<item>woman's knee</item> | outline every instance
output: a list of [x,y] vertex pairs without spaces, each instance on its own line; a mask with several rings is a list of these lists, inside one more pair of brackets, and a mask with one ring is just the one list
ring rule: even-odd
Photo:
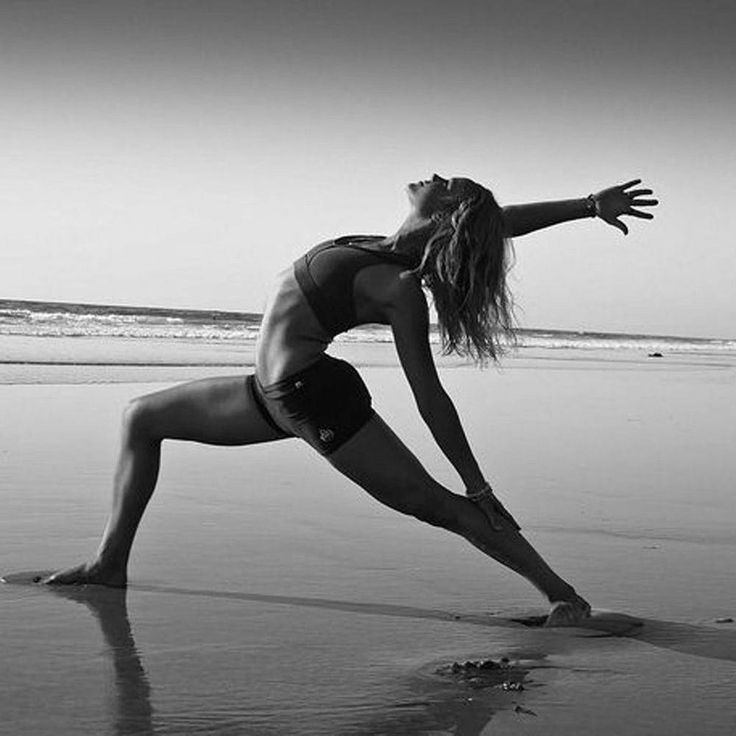
[[123,411],[122,424],[123,422],[123,432],[126,437],[134,439],[152,440],[161,439],[155,436],[155,417],[156,411],[151,400],[147,396],[143,396],[132,399],[128,404]]

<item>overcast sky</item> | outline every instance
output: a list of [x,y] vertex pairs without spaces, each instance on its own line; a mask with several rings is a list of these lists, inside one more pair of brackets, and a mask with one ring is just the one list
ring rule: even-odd
[[434,1],[408,0],[123,1],[5,0],[0,4],[0,126],[3,164],[0,188],[0,297],[261,311],[270,278],[313,243],[348,232],[392,233],[406,212],[405,184],[433,173],[469,176],[491,187],[502,204],[578,196],[641,175],[662,201],[654,222],[632,221],[628,238],[597,220],[577,222],[515,240],[517,261],[512,282],[524,326],[732,337],[736,335],[736,244],[733,201],[736,194],[736,4],[731,1]]

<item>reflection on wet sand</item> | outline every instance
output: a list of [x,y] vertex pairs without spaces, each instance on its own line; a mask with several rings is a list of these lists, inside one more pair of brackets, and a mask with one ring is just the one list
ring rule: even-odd
[[[84,605],[93,615],[100,627],[114,670],[114,701],[110,705],[112,732],[119,736],[154,734],[151,688],[135,642],[126,604],[128,591],[237,600],[311,607],[367,614],[462,622],[483,625],[516,626],[513,622],[476,615],[459,615],[438,610],[334,600],[251,594],[145,585],[139,584],[124,590],[97,586],[69,587],[45,587],[54,594]],[[520,683],[537,664],[527,667],[518,662],[493,672],[491,677],[476,682],[439,672],[438,667],[441,663],[434,663],[412,674],[407,684],[416,697],[364,714],[351,728],[358,733],[401,733],[418,736],[437,729],[470,736],[478,736],[488,725],[497,711],[504,706],[504,697],[499,698],[499,684],[507,679]],[[158,727],[166,731],[166,716],[159,716]]]
[[[403,701],[365,709],[351,726],[351,732],[421,734],[437,730],[476,736],[485,730],[497,712],[511,707],[524,717],[536,716],[533,711],[502,695],[500,687],[506,679],[522,685],[535,670],[552,666],[547,656],[558,651],[574,649],[592,637],[607,636],[635,637],[638,642],[700,657],[736,661],[736,631],[664,621],[645,619],[642,627],[614,630],[581,630],[552,632],[535,641],[539,651],[514,658],[505,670],[493,669],[491,679],[448,676],[447,662],[435,662],[407,674],[406,686],[411,695]],[[94,586],[45,588],[55,595],[83,604],[99,624],[114,670],[114,697],[109,707],[111,731],[120,736],[154,734],[151,688],[134,639],[126,603],[127,593],[191,597],[313,608],[369,615],[443,621],[485,627],[519,627],[519,623],[501,617],[478,613],[458,613],[417,607],[316,598],[198,589],[142,584],[133,584],[127,591]],[[170,728],[174,722],[166,723],[166,716],[158,713],[158,730]]]
[[[115,736],[145,735],[154,733],[151,688],[135,642],[126,604],[128,590],[156,593],[307,606],[358,613],[440,620],[458,620],[461,616],[437,610],[333,600],[251,594],[154,586],[140,584],[126,589],[105,588],[100,586],[49,586],[44,588],[61,597],[84,605],[93,615],[100,627],[115,674],[114,701],[110,706],[110,718]],[[466,736],[479,736],[502,704],[495,691],[503,680],[523,681],[530,669],[517,663],[493,672],[494,678],[470,683],[437,670],[437,662],[410,676],[409,686],[416,696],[410,701],[398,703],[373,712],[365,722],[352,724],[357,733],[400,733],[419,736],[437,728]],[[481,614],[461,617],[467,623],[489,623]],[[158,719],[158,730],[167,730],[166,717],[161,715]],[[498,619],[497,624],[511,626],[515,624]]]
[[114,697],[110,707],[111,722],[116,736],[148,735],[154,733],[152,708],[150,694],[151,689],[133,635],[126,604],[127,590],[108,588],[98,586],[70,587],[49,587],[55,594],[86,606],[100,626],[107,649],[107,653],[112,661],[115,680],[113,691]]

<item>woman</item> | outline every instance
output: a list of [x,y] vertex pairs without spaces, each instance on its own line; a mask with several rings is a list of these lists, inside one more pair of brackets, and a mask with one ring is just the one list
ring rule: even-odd
[[[431,292],[445,349],[483,361],[498,358],[502,333],[512,333],[511,304],[505,281],[508,264],[508,239],[562,222],[596,216],[627,233],[621,215],[650,219],[652,215],[633,208],[657,205],[650,189],[632,189],[640,180],[607,189],[583,199],[499,207],[490,191],[468,179],[434,177],[408,186],[410,214],[394,236],[349,236],[318,245],[279,276],[265,310],[257,347],[255,376],[198,380],[134,400],[126,411],[120,457],[115,476],[112,512],[94,560],[48,577],[45,583],[126,586],[128,558],[136,531],[157,479],[162,439],[179,439],[219,445],[243,445],[298,436],[307,441],[337,469],[388,507],[461,535],[486,554],[527,578],[551,603],[548,625],[572,625],[590,614],[590,605],[548,566],[521,534],[517,523],[493,493],[470,448],[453,404],[440,383],[429,344],[429,316],[423,286]],[[461,477],[468,497],[456,495],[436,482],[371,407],[370,395],[353,367],[324,353],[336,334],[365,322],[391,325],[398,355],[421,414],[438,445]]]

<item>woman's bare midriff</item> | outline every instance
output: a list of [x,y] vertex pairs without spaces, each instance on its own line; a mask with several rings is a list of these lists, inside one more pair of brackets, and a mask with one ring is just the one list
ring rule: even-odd
[[262,385],[270,385],[311,365],[324,353],[332,338],[325,331],[311,309],[290,268],[278,275],[265,309],[256,347],[256,374]]

